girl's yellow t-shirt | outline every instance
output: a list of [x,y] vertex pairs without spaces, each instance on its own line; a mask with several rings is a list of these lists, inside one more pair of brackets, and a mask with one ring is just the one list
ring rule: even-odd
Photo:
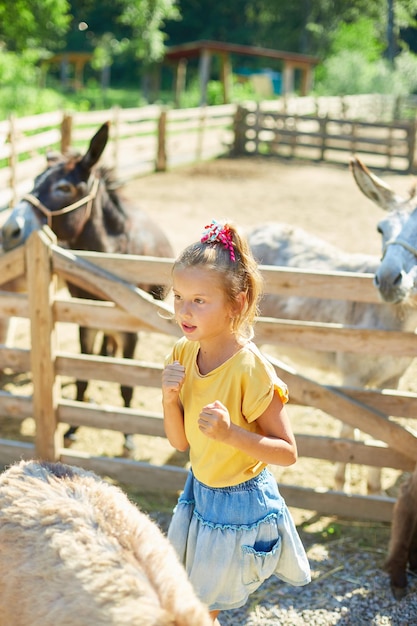
[[233,356],[217,368],[206,375],[201,375],[196,362],[200,343],[182,338],[175,345],[165,363],[179,361],[185,368],[185,381],[180,393],[180,398],[184,411],[185,432],[190,448],[190,462],[195,477],[201,482],[212,487],[232,486],[246,481],[257,475],[265,468],[265,464],[233,447],[218,441],[212,440],[201,432],[198,427],[199,414],[204,406],[217,400],[223,403],[227,408],[233,423],[253,432],[260,432],[256,420],[266,409],[272,400],[274,392],[277,391],[283,403],[288,402],[288,392],[286,384],[277,376],[273,367],[260,352],[253,342],[248,342]]

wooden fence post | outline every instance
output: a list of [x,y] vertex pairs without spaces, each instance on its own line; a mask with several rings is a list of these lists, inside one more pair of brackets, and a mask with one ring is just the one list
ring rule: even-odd
[[234,140],[232,150],[232,155],[237,156],[245,154],[246,123],[247,110],[238,104],[234,118],[233,128],[234,132]]
[[320,158],[321,162],[325,160],[326,140],[326,131],[328,120],[328,114],[324,115],[326,116],[321,117],[319,123],[321,139]]
[[120,107],[115,105],[112,109],[113,114],[112,117],[112,122],[110,130],[113,150],[112,161],[112,166],[114,170],[116,178],[120,177],[119,164],[120,138]]
[[13,115],[10,115],[9,120],[9,134],[8,139],[10,143],[10,155],[9,159],[10,175],[10,188],[12,192],[11,197],[9,202],[9,206],[13,206],[17,200],[17,174],[16,172],[18,159],[17,158],[17,149],[16,145],[17,141],[16,132],[15,119]]
[[49,245],[51,240],[44,231],[37,231],[30,236],[26,246],[26,270],[28,289],[28,299],[31,324],[31,367],[33,383],[33,416],[36,424],[35,445],[36,456],[41,459],[51,461],[57,461],[62,443],[58,438],[57,427],[58,421],[57,410],[60,391],[59,386],[59,380],[55,374],[56,344],[56,334],[53,307],[56,289],[56,276],[51,273],[52,265]]
[[256,103],[255,122],[254,126],[255,134],[254,142],[255,146],[254,151],[255,154],[259,154],[259,139],[261,123],[262,117],[261,106],[259,102]]
[[413,174],[417,174],[417,163],[416,144],[417,124],[417,120],[414,119],[410,124],[407,134],[408,150],[408,173]]
[[73,119],[71,115],[64,112],[61,124],[61,143],[60,150],[62,154],[65,154],[67,150],[71,147],[72,143],[72,125]]
[[196,154],[196,160],[201,161],[203,157],[204,130],[206,123],[206,106],[202,106],[200,109],[201,114],[200,114],[198,130],[197,131]]
[[167,164],[166,143],[166,130],[167,112],[162,109],[158,122],[157,154],[155,167],[156,171],[166,171]]

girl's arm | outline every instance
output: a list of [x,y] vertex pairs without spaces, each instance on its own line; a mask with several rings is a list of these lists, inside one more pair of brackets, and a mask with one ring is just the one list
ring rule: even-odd
[[263,434],[248,431],[232,423],[228,411],[224,405],[218,401],[204,407],[199,418],[199,427],[208,437],[221,441],[240,450],[264,463],[285,466],[293,465],[297,459],[297,449],[295,439],[287,412],[277,392],[276,391],[269,406],[257,420]]
[[183,408],[179,398],[179,394],[185,378],[185,369],[179,362],[175,361],[174,363],[167,365],[163,371],[162,378],[162,401],[164,417],[164,427],[166,436],[173,447],[180,451],[184,451],[188,449],[189,445],[185,433]]

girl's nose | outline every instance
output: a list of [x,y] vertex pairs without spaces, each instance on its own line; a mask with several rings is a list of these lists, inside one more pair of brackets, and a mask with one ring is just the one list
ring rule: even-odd
[[189,303],[183,301],[180,308],[180,314],[184,317],[189,317],[190,313],[190,307]]

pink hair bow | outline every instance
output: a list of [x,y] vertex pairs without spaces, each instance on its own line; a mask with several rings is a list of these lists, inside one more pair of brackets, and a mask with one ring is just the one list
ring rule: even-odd
[[213,219],[211,224],[205,226],[201,240],[201,243],[221,243],[225,248],[229,250],[230,259],[234,262],[235,258],[232,235],[231,231],[229,227],[223,225],[217,221]]

